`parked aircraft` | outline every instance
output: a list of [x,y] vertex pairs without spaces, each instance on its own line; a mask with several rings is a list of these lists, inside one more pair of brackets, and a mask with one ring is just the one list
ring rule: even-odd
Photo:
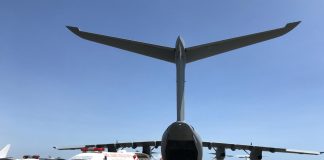
[[0,150],[0,160],[3,160],[10,159],[10,157],[7,157],[9,151],[11,146],[10,144],[7,144],[4,148]]
[[49,157],[47,158],[42,158],[38,155],[25,155],[21,158],[15,159],[17,158],[9,157],[7,155],[11,146],[9,143],[8,145],[7,145],[1,150],[0,151],[0,160],[65,160],[63,159],[58,157],[56,158]]
[[24,155],[22,158],[18,159],[14,159],[17,160],[65,160],[65,159],[58,157],[55,158],[50,156],[46,158],[43,158],[36,154],[34,155]]
[[23,159],[16,159],[19,160],[39,160],[40,158],[40,156],[38,155],[25,155],[21,158]]
[[168,127],[162,136],[162,140],[158,141],[129,142],[125,143],[115,143],[88,145],[78,147],[58,148],[60,150],[67,150],[80,149],[84,147],[103,147],[107,148],[109,152],[115,152],[120,148],[130,147],[134,148],[138,147],[142,147],[143,151],[142,152],[150,155],[152,149],[161,146],[162,160],[202,160],[203,152],[203,147],[207,147],[209,149],[216,148],[216,160],[223,160],[226,156],[225,151],[226,149],[237,150],[250,150],[250,160],[262,160],[262,152],[276,152],[302,154],[315,155],[321,154],[320,152],[314,151],[292,150],[292,149],[268,147],[213,142],[203,142],[198,134],[191,125],[184,121],[184,94],[185,70],[186,64],[205,58],[257,43],[261,42],[281,36],[287,33],[296,27],[301,22],[292,22],[294,23],[289,23],[284,27],[263,32],[248,35],[209,43],[186,48],[181,37],[179,36],[174,47],[168,47],[145,43],[92,33],[81,31],[76,27],[66,26],[69,30],[78,36],[84,39],[95,42],[144,55],[172,63],[176,64],[176,81],[177,85],[176,89],[177,95],[177,120]]
[[150,156],[146,154],[142,153],[134,152],[128,152],[125,150],[119,150],[116,152],[105,152],[103,147],[84,147],[80,149],[83,152],[81,153],[76,155],[69,159],[70,160],[149,160],[150,158]]

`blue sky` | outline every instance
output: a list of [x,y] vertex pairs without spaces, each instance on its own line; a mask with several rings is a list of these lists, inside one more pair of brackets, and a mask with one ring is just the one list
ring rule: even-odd
[[[315,150],[324,150],[324,113],[323,109],[324,103],[324,20],[323,0],[306,1],[286,0],[261,1],[257,0],[241,1],[234,0],[178,1],[147,0],[137,1],[71,1],[24,1],[9,0],[0,2],[0,126],[0,148],[9,142],[13,145],[9,156],[20,157],[25,154],[39,154],[44,157],[49,155],[67,158],[78,152],[56,151],[50,147],[84,144],[108,143],[116,141],[159,140],[169,124],[176,120],[175,75],[175,65],[80,39],[66,29],[65,25],[79,26],[82,30],[173,47],[179,34],[183,37],[188,47],[200,44],[267,30],[284,26],[287,22],[303,21],[298,27],[283,37],[216,56],[187,65],[186,86],[186,121],[194,126],[203,140],[260,145]],[[318,160],[324,158],[282,154],[267,154],[266,159],[294,160],[311,159]],[[204,159],[210,159],[207,150]]]

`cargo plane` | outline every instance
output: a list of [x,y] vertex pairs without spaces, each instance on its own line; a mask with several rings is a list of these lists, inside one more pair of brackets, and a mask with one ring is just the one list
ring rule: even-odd
[[243,36],[190,47],[186,47],[182,38],[179,36],[176,41],[175,47],[169,47],[152,44],[108,36],[82,31],[76,27],[68,26],[67,27],[71,32],[84,39],[136,53],[168,62],[176,65],[176,84],[177,102],[176,106],[177,114],[177,118],[175,122],[168,126],[163,135],[161,140],[155,141],[116,143],[86,145],[78,147],[57,148],[60,150],[68,150],[79,149],[85,147],[104,147],[108,149],[108,151],[113,152],[120,148],[131,147],[133,148],[142,147],[144,153],[151,155],[152,149],[161,147],[162,160],[202,160],[203,154],[203,148],[215,149],[216,160],[223,160],[226,156],[226,149],[235,150],[249,150],[250,152],[249,158],[252,160],[262,160],[262,152],[266,152],[277,153],[275,152],[313,155],[320,155],[322,152],[313,151],[295,150],[291,149],[270,147],[224,143],[202,141],[199,135],[191,125],[185,122],[185,106],[184,99],[185,77],[185,69],[187,64],[212,56],[271,39],[284,35],[296,27],[300,22],[287,23],[284,27],[257,33]]

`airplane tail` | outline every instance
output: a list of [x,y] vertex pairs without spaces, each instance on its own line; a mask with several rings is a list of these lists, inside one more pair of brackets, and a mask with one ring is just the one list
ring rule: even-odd
[[0,151],[0,158],[6,158],[9,151],[11,145],[9,144],[7,145],[2,149]]
[[199,45],[187,48],[185,48],[180,36],[176,42],[176,46],[175,48],[163,46],[141,42],[130,40],[114,37],[102,35],[94,33],[81,31],[78,27],[66,26],[69,30],[81,38],[94,42],[99,43],[121,49],[128,51],[133,52],[146,56],[177,64],[176,65],[177,71],[177,121],[184,121],[184,98],[185,66],[187,64],[199,60],[247,46],[268,40],[281,36],[287,33],[296,27],[300,22],[300,21],[295,22],[286,24],[286,26],[279,28],[262,32],[247,35],[214,42]]
[[[186,63],[189,63],[195,61],[226,52],[247,46],[257,43],[261,42],[281,36],[287,33],[296,27],[301,21],[296,22],[288,23],[286,26],[279,28],[262,32],[233,38],[214,42],[209,43],[191,47],[185,49],[186,55]],[[69,30],[78,36],[84,39],[95,42],[125,50],[136,53],[166,61],[168,62],[175,63],[175,48],[173,48],[146,43],[130,40],[114,37],[97,34],[83,31],[79,30],[79,28],[70,26],[66,26]]]

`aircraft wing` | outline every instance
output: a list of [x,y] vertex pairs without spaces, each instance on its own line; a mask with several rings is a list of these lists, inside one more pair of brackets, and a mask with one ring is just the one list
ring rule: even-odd
[[106,45],[129,51],[138,53],[147,56],[174,63],[175,59],[174,50],[174,48],[171,48],[157,45],[140,42],[124,39],[108,36],[81,31],[77,27],[67,26],[68,29],[75,34],[80,37],[87,40]]
[[187,55],[187,63],[193,62],[194,61],[212,56],[243,47],[275,38],[283,35],[287,33],[297,26],[300,22],[300,21],[297,22],[289,23],[284,27],[276,29],[258,33],[248,35],[229,39],[200,45],[192,47],[186,49]]
[[116,152],[118,148],[132,148],[134,149],[138,147],[148,148],[151,149],[151,147],[158,148],[160,145],[161,147],[161,141],[145,141],[141,142],[132,142],[120,143],[120,142],[104,144],[87,145],[72,147],[53,147],[54,149],[63,150],[77,150],[81,149],[85,147],[93,147],[104,148],[108,148],[108,151],[112,152]]
[[70,147],[72,146],[68,147],[58,147],[54,146],[53,148],[59,150],[79,150],[83,148],[84,147],[86,146],[78,146]]
[[312,155],[318,155],[323,154],[323,152],[311,151],[298,150],[281,148],[268,147],[260,146],[247,145],[233,144],[226,143],[208,142],[203,142],[203,147],[213,148],[217,148],[230,149],[234,151],[235,150],[248,150],[252,152],[254,151],[259,152],[260,152],[264,151],[273,153],[277,152],[286,153],[303,154]]

